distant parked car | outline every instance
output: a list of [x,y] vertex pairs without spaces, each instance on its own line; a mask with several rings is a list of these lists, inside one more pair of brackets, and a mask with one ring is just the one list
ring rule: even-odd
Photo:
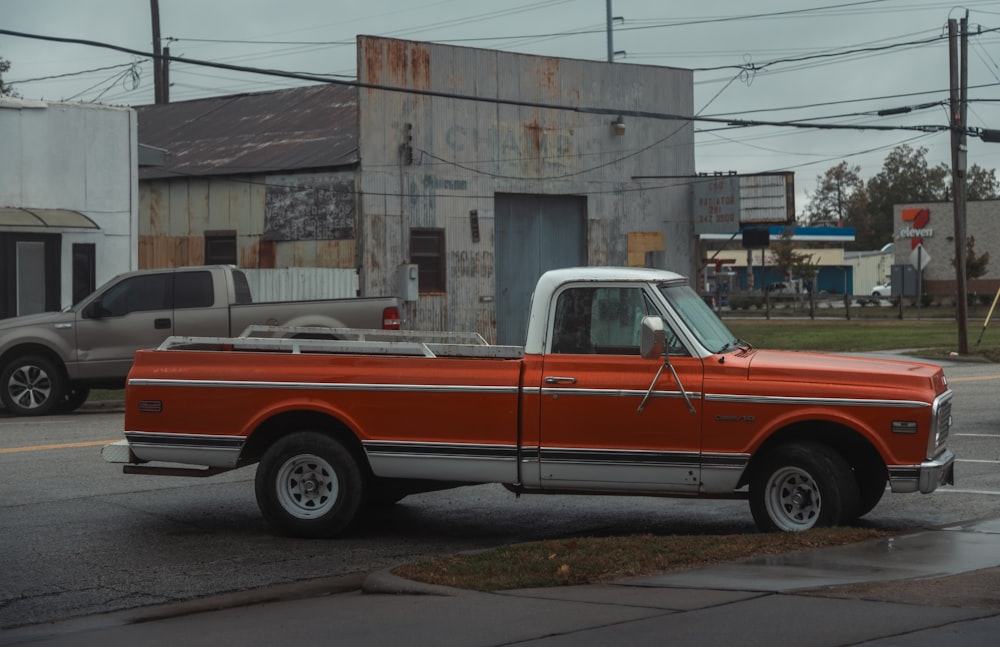
[[871,292],[871,296],[875,297],[886,298],[891,297],[891,282],[886,282],[879,285],[874,286]]

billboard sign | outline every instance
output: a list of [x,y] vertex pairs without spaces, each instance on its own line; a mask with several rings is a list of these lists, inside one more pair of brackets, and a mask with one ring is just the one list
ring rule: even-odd
[[737,233],[740,228],[740,180],[737,175],[698,178],[694,180],[694,225],[696,234],[714,233],[719,234]]
[[740,189],[740,221],[742,225],[769,224],[792,224],[795,218],[794,189],[794,174],[790,172],[739,175]]

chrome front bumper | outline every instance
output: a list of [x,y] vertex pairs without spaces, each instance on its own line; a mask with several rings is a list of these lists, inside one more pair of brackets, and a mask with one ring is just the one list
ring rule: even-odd
[[935,459],[915,466],[897,466],[889,468],[889,475],[891,491],[895,493],[905,493],[918,492],[926,494],[932,492],[942,485],[954,485],[954,468],[955,454],[950,450],[946,450]]

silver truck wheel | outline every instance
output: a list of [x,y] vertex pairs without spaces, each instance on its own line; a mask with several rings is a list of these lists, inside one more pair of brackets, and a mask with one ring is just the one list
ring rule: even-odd
[[858,517],[859,501],[858,484],[850,467],[842,457],[828,446],[818,443],[805,442],[777,447],[755,468],[750,485],[750,506],[755,522],[762,531],[801,531],[817,526],[830,526],[851,521]]
[[257,469],[255,488],[259,508],[267,521],[280,532],[297,537],[330,537],[341,533],[351,524],[361,507],[364,483],[362,472],[354,457],[340,442],[321,432],[304,431],[291,434],[276,441],[265,453]]
[[65,395],[65,379],[61,370],[56,364],[41,356],[26,356],[15,359],[5,367],[0,375],[0,397],[8,411],[14,415],[27,416],[46,415],[55,411]]
[[297,519],[311,519],[319,517],[330,511],[337,499],[340,487],[338,479],[333,467],[321,457],[309,453],[289,458],[278,470],[275,483],[277,498],[283,509]]

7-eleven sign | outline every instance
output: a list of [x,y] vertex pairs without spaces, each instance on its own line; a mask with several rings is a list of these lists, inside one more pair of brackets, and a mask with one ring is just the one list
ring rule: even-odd
[[904,225],[901,230],[899,236],[901,238],[908,238],[911,242],[911,249],[915,249],[923,243],[923,238],[933,236],[933,228],[929,227],[931,215],[929,208],[910,208],[901,210],[902,221]]

